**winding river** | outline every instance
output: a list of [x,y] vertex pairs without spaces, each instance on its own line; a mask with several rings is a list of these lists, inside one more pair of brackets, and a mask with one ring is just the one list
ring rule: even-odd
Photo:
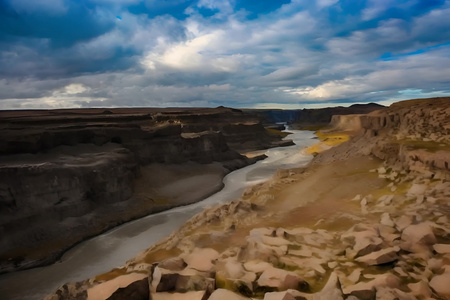
[[288,130],[293,133],[287,137],[293,140],[296,145],[287,147],[280,147],[267,150],[266,154],[268,158],[257,163],[235,171],[227,175],[224,179],[224,189],[200,202],[190,205],[176,208],[156,214],[151,215],[122,225],[78,245],[65,253],[59,262],[48,266],[7,274],[0,276],[0,299],[41,299],[55,290],[64,283],[83,280],[122,265],[129,259],[171,233],[178,228],[194,215],[207,207],[215,204],[228,202],[239,197],[248,186],[267,180],[279,169],[298,167],[307,164],[313,156],[303,154],[300,149],[315,143],[314,134],[308,131]]

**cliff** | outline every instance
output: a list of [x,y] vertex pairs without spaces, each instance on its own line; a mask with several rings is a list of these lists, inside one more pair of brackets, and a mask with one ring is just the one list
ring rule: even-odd
[[[27,268],[54,261],[63,251],[80,241],[129,220],[172,207],[197,201],[222,188],[221,180],[226,173],[254,162],[262,157],[250,159],[237,153],[293,143],[289,141],[282,141],[279,135],[269,134],[254,115],[231,109],[221,107],[216,109],[107,109],[28,111],[0,111],[0,127],[2,134],[0,142],[0,234],[2,238],[0,242],[1,272]],[[167,191],[167,186],[202,174],[209,174],[209,181],[192,185],[198,191],[182,198]],[[187,189],[178,183],[179,194]],[[159,178],[166,173],[164,181]]]
[[392,165],[397,165],[408,170],[436,173],[448,172],[450,162],[449,150],[450,138],[450,124],[449,120],[450,110],[450,98],[434,98],[404,101],[394,104],[388,108],[382,109],[365,115],[343,116],[334,116],[331,125],[335,126],[330,131],[350,130],[358,134],[347,144],[331,149],[328,155],[317,158],[317,162],[322,162],[337,158],[346,159],[351,156],[372,155],[387,162]]
[[139,293],[139,299],[322,299],[350,299],[355,300],[378,299],[450,299],[450,227],[448,221],[450,186],[450,173],[448,169],[450,98],[437,98],[402,102],[385,109],[367,115],[333,118],[338,129],[351,128],[353,137],[347,142],[318,154],[307,168],[281,170],[270,180],[248,189],[242,196],[231,203],[210,208],[195,216],[178,231],[127,262],[124,266],[79,283],[65,285],[47,299],[64,299],[71,297],[94,299],[123,299]]
[[291,127],[300,129],[315,126],[325,126],[329,124],[334,115],[366,114],[376,110],[384,108],[384,106],[373,103],[367,104],[354,104],[348,107],[344,107],[340,106],[336,107],[331,107],[316,109],[279,110],[272,109],[262,110],[249,110],[252,112],[258,114],[263,121],[264,124],[272,124],[282,122],[287,122]]

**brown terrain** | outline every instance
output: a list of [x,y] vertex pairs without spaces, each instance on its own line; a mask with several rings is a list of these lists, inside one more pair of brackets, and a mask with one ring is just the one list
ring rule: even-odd
[[265,129],[254,115],[237,110],[220,107],[213,109],[155,109],[143,108],[40,110],[26,111],[0,111],[0,226],[0,273],[32,267],[53,262],[68,248],[79,242],[124,222],[173,207],[198,201],[222,188],[222,179],[228,172],[252,163],[265,157],[259,156],[248,158],[240,153],[277,146],[290,145],[293,141],[282,141],[278,131]]
[[318,154],[307,168],[281,170],[270,180],[248,189],[241,198],[227,204],[209,208],[195,216],[179,230],[129,261],[122,267],[81,282],[66,284],[47,299],[234,299],[288,300],[293,299],[323,300],[336,299],[358,300],[379,299],[387,300],[432,299],[450,299],[450,169],[450,97],[398,102],[389,107],[364,115],[333,117],[333,128],[317,133],[325,144],[333,139],[344,140],[341,136],[352,135],[350,140]]

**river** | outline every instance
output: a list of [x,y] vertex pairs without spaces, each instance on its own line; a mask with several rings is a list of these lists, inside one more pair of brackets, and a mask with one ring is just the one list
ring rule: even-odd
[[224,188],[220,191],[204,200],[191,205],[176,208],[152,215],[124,224],[91,239],[81,243],[65,253],[59,262],[51,265],[13,273],[0,276],[0,298],[4,300],[27,299],[41,299],[54,291],[64,283],[83,280],[105,272],[122,265],[141,251],[148,248],[180,227],[190,218],[207,207],[215,204],[228,202],[239,197],[247,187],[268,179],[279,169],[298,167],[307,164],[313,156],[303,154],[300,149],[313,144],[317,142],[313,133],[308,131],[288,130],[293,133],[286,138],[294,140],[295,146],[273,148],[266,151],[267,159],[228,174],[224,179]]

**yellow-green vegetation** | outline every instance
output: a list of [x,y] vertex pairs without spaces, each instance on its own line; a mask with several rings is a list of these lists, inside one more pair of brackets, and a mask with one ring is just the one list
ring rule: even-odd
[[278,130],[279,129],[265,128],[266,132],[272,135],[277,135],[282,137],[283,138],[289,135],[290,134],[291,134],[290,132],[286,132]]
[[412,150],[421,149],[431,152],[436,152],[441,150],[444,151],[450,151],[450,145],[445,144],[432,141],[424,141],[416,140],[405,139],[401,140],[395,141],[401,145],[405,145]]
[[95,281],[108,281],[113,279],[119,276],[124,275],[127,273],[127,269],[124,267],[120,268],[116,268],[108,272],[98,275],[95,277]]
[[320,141],[320,142],[307,148],[305,151],[310,154],[320,153],[321,152],[330,148],[331,147],[336,146],[345,142],[349,140],[350,139],[350,135],[348,133],[344,132],[328,132],[320,131],[320,130],[315,132],[316,135]]
[[155,262],[159,262],[169,258],[178,256],[181,254],[181,250],[177,248],[173,248],[169,249],[156,249],[146,254],[145,259],[144,257],[144,262],[150,264]]

